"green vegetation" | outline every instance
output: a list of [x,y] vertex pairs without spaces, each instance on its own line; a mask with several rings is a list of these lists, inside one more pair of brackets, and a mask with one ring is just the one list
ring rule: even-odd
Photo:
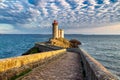
[[34,47],[32,48],[25,53],[21,54],[23,55],[27,55],[31,54],[38,53],[40,52],[38,47]]
[[30,54],[38,53],[39,52],[39,48],[34,47],[34,49],[33,47],[30,51]]
[[27,69],[27,70],[23,72],[18,75],[16,75],[9,80],[15,80],[20,77],[26,74],[31,71],[33,71],[31,69]]

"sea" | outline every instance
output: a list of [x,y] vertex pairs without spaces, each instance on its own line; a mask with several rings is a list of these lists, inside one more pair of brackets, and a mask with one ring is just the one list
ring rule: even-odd
[[[75,39],[79,40],[82,44],[81,46],[80,44],[80,48],[84,49],[85,50],[93,57],[97,60],[103,65],[110,71],[114,74],[120,79],[120,35],[90,35],[74,34],[66,34],[65,37],[66,38],[70,40],[71,39]],[[30,49],[30,48],[34,46],[35,42],[42,42],[47,41],[52,37],[51,34],[0,34],[0,59],[2,59],[6,58],[19,56],[23,53]]]

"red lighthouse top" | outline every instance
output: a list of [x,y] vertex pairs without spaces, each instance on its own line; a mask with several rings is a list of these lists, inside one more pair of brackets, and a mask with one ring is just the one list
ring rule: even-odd
[[58,23],[55,19],[53,23],[53,24],[58,25]]

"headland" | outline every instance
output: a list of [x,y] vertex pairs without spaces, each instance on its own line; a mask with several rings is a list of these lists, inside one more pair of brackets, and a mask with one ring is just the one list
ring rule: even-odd
[[87,52],[80,48],[79,49],[79,45],[81,45],[81,42],[75,39],[67,40],[69,39],[64,38],[64,30],[62,29],[58,29],[58,22],[55,20],[52,24],[53,27],[52,38],[51,38],[46,42],[39,42],[35,43],[35,46],[26,52],[21,56],[16,57],[12,58],[2,59],[0,61],[0,80],[33,80],[31,79],[38,80],[42,79],[45,80],[50,80],[48,79],[55,80],[66,80],[64,79],[73,80],[118,80],[116,77],[101,64],[87,53]]

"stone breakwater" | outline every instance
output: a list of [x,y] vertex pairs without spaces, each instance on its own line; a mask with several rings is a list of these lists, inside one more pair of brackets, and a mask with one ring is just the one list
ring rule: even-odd
[[80,62],[81,60],[80,55],[78,53],[70,52],[66,52],[66,54],[65,54],[51,62],[45,66],[42,66],[41,68],[41,66],[34,69],[32,71],[25,75],[17,79],[18,80],[33,80],[34,77],[34,80],[83,80],[83,76],[82,71],[83,70]]
[[85,50],[77,48],[75,49],[70,49],[69,51],[75,52],[79,53],[81,57],[81,61],[83,69],[83,74],[85,78],[85,80],[120,80],[118,78],[109,71],[100,63],[88,54]]
[[14,76],[18,75],[23,72],[30,69],[34,68],[40,65],[42,64],[40,63],[43,63],[55,57],[58,57],[60,55],[65,54],[66,50],[67,49],[63,49],[59,50],[51,51],[41,53],[33,54],[24,56],[14,57],[15,58],[1,59],[0,62],[0,80],[10,80],[10,78],[12,78]]
[[87,53],[87,52],[82,49],[81,48],[80,53],[84,53],[82,54],[81,55],[83,65],[86,78],[86,79],[93,80],[119,80],[109,71],[101,64]]
[[[16,80],[14,79],[10,79],[13,77],[19,75],[24,72],[31,70],[34,68],[39,67],[44,63],[46,63],[50,61],[54,61],[54,58],[58,58],[59,56],[67,53],[72,52],[74,53],[70,56],[74,55],[74,57],[76,52],[77,54],[78,52],[78,56],[80,56],[80,60],[77,60],[76,64],[77,63],[81,63],[81,68],[83,72],[79,74],[82,75],[85,79],[86,80],[119,80],[110,72],[101,64],[92,57],[85,51],[81,49],[77,48],[71,48],[67,49],[67,50],[65,49],[57,50],[45,52],[39,53],[23,56],[15,57],[16,58],[1,59],[0,62],[0,80]],[[67,69],[63,67],[63,69],[61,66],[61,69],[65,72],[69,72],[70,69]],[[56,72],[58,68],[59,69],[60,69],[58,65],[56,65],[56,67],[54,71]],[[64,59],[62,63],[60,59],[60,63],[63,64],[68,64],[64,62]],[[66,59],[68,59],[68,55],[67,57],[63,57]],[[74,60],[72,59],[67,60],[69,61],[67,62],[71,62],[71,61],[68,60]],[[64,70],[68,70],[69,71],[64,71]],[[72,66],[72,67],[76,67],[74,66],[76,65]],[[66,75],[66,76],[70,76],[68,75],[70,74]]]

